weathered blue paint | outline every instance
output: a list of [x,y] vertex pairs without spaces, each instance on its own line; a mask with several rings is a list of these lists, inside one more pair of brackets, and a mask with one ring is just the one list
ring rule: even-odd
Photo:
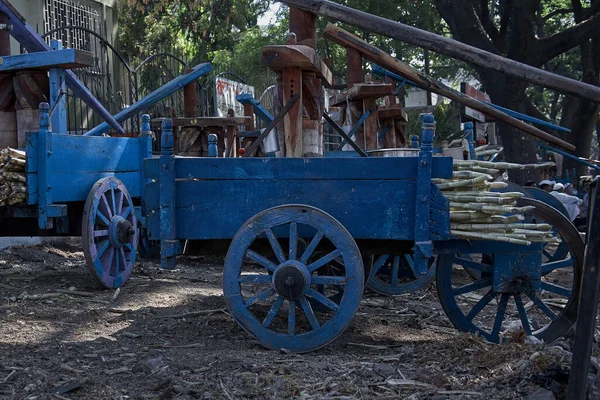
[[417,273],[423,275],[427,274],[428,266],[427,262],[433,253],[430,231],[430,207],[431,189],[432,169],[433,158],[432,154],[434,133],[434,120],[433,115],[429,114],[423,116],[423,127],[421,139],[421,148],[418,159],[419,165],[417,179],[417,184],[415,194],[414,238],[415,242],[414,253],[414,266]]
[[[347,157],[342,157],[330,159],[320,158],[246,158],[242,159],[224,158],[215,159],[186,157],[176,159],[175,167],[178,179],[213,180],[360,180],[391,180],[416,179],[419,167],[419,161],[417,157],[371,157],[367,158]],[[434,157],[430,166],[432,178],[452,178],[452,159],[448,157]],[[160,163],[158,158],[144,160],[144,173],[148,179],[159,179]]]
[[[204,75],[208,74],[212,70],[211,63],[204,63],[196,66],[188,73],[179,76],[147,95],[143,98],[129,107],[121,111],[114,116],[115,121],[124,121],[149,108],[156,103]],[[85,136],[98,136],[110,131],[110,125],[105,122],[85,133]]]
[[[66,97],[65,70],[61,68],[52,67],[49,72],[50,107],[51,128],[53,133],[67,134],[67,120]],[[57,40],[51,40],[51,51],[43,54],[47,54],[50,56],[57,51],[62,51],[62,43]]]
[[208,157],[218,157],[218,139],[216,134],[209,134],[208,139]]
[[52,162],[55,158],[53,158],[52,134],[49,130],[49,103],[41,103],[40,106],[39,128],[37,144],[38,148],[36,154],[37,158],[36,163],[38,167],[37,176],[37,186],[38,214],[38,225],[40,229],[52,229],[52,221],[47,214],[47,208],[52,202],[52,178],[51,174],[53,166]]
[[[228,309],[239,324],[268,348],[298,352],[312,351],[331,342],[347,328],[358,308],[363,291],[364,273],[360,252],[349,232],[331,216],[315,208],[302,205],[287,205],[262,211],[243,224],[233,239],[226,258],[223,276],[223,290]],[[309,258],[314,249],[309,245],[305,253],[296,255],[292,250],[288,255],[281,251],[281,243],[288,242],[290,250],[298,247],[295,240],[290,241],[273,236],[271,244],[279,255],[276,263],[259,254],[249,251],[251,244],[262,234],[272,232],[271,228],[283,226],[291,233],[285,236],[295,238],[294,229],[299,224],[310,226],[317,232],[318,239],[327,238],[337,250],[311,263]],[[240,282],[260,284],[267,274],[256,275],[256,280],[242,274],[245,258],[254,260],[273,275],[273,281],[264,281],[261,292],[250,298],[242,292]],[[293,299],[285,299],[287,292],[276,287],[275,280],[286,281],[286,268],[298,271],[304,284]],[[322,276],[316,266],[326,264],[325,260],[334,256],[340,257],[345,269],[335,276]],[[333,300],[312,289],[312,285],[325,285],[343,286],[343,294],[341,298]],[[251,305],[260,301],[271,308],[266,318],[258,317]],[[304,314],[309,322],[310,330],[299,332],[296,321],[299,314]],[[279,314],[287,320],[286,329],[279,329],[271,324]],[[316,315],[313,310],[313,303],[320,303],[327,312]],[[316,237],[307,237],[307,243],[313,243]],[[282,308],[284,301],[288,306],[287,313]]]
[[265,108],[262,106],[258,100],[254,98],[251,94],[244,93],[237,95],[236,100],[242,104],[251,104],[253,107],[254,114],[263,121],[268,124],[274,120],[274,116]]
[[[175,172],[175,158],[173,154],[173,148],[174,142],[172,129],[174,124],[170,118],[166,118],[162,123],[161,139],[160,174],[159,190],[160,194],[160,224],[159,235],[161,242],[161,268],[168,269],[174,269],[176,264],[176,256],[178,253],[178,247],[176,223],[176,208],[175,183],[176,179]],[[147,201],[147,207],[152,207]]]
[[57,51],[51,51],[40,53],[28,53],[16,55],[0,57],[0,72],[20,71],[27,69],[48,69],[54,67],[63,69],[76,67],[93,66],[93,55],[90,53],[85,53],[80,50],[72,49],[62,49]]
[[[9,24],[13,26],[9,34],[22,45],[29,53],[46,52],[50,50],[47,44],[36,31],[32,26],[28,24],[24,18],[6,1],[0,0],[0,11],[8,16]],[[107,121],[109,125],[119,133],[123,134],[124,130],[120,125],[104,107],[80,81],[72,71],[68,70],[64,73],[66,82],[76,96],[80,98],[103,118]]]
[[411,135],[411,148],[419,148],[420,146],[419,140],[419,136],[417,135]]
[[417,87],[418,87],[416,84],[409,80],[397,74],[387,70],[380,66],[376,64],[373,64],[371,71],[376,74],[381,76],[386,77],[386,76],[399,82],[405,83],[412,86]]

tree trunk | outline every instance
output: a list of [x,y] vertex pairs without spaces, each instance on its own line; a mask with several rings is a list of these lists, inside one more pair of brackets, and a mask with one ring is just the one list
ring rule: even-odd
[[[575,156],[589,158],[591,154],[591,148],[590,144],[592,140],[598,120],[598,114],[599,108],[597,104],[573,97],[574,96],[568,96],[563,103],[563,115],[561,121],[561,125],[571,128],[571,133],[566,135],[565,139],[576,146]],[[566,171],[571,171],[575,168],[578,176],[584,175],[588,175],[588,167],[573,160],[565,157],[563,163],[563,178]]]
[[[480,75],[483,83],[493,103],[525,114],[526,110],[527,99],[525,93],[525,88],[526,84],[519,80],[506,75],[490,71],[480,71]],[[507,161],[522,164],[529,164],[537,162],[535,143],[535,139],[530,135],[518,129],[512,127],[504,123],[497,123],[499,134]],[[539,181],[539,175],[537,171],[529,170],[523,171],[511,171],[509,174],[510,181],[519,184],[523,184],[530,180]]]

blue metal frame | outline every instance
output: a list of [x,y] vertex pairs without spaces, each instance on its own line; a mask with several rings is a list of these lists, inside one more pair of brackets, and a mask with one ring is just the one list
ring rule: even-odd
[[239,102],[244,105],[251,104],[253,107],[254,114],[260,119],[267,124],[273,121],[274,117],[267,109],[263,107],[258,100],[254,98],[251,94],[244,93],[237,96],[236,99]]
[[600,166],[590,163],[575,156],[562,150],[552,147],[546,144],[540,142],[536,142],[536,146],[537,146],[544,150],[548,150],[564,156],[581,164],[589,167],[598,171],[600,171]]

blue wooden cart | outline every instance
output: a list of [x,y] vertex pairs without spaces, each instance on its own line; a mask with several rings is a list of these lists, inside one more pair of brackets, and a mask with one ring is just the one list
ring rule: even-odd
[[[455,240],[451,237],[448,202],[430,179],[435,177],[446,178],[452,176],[452,158],[432,156],[433,118],[426,115],[419,156],[394,158],[264,158],[244,159],[175,157],[172,153],[173,140],[168,119],[163,126],[162,156],[144,160],[145,198],[145,220],[148,237],[161,243],[161,263],[164,268],[174,268],[182,240],[230,241],[223,274],[223,288],[227,306],[238,323],[267,347],[301,352],[316,349],[335,339],[349,324],[359,305],[366,273],[362,259],[364,253],[414,254],[412,266],[416,274],[427,274],[431,256],[438,255],[437,283],[441,302],[450,319],[459,329],[476,332],[492,341],[500,342],[504,319],[512,314],[521,322],[524,332],[551,341],[566,332],[574,322],[579,283],[578,278],[583,256],[583,243],[569,221],[553,208],[531,199],[522,199],[520,205],[535,206],[528,218],[534,222],[547,221],[564,244],[562,256],[541,243],[526,246],[486,241]],[[573,271],[573,279],[567,285],[550,282],[544,277],[558,270]],[[552,293],[563,298],[558,313],[544,302],[542,293]],[[482,272],[476,279],[455,273],[462,267]],[[477,296],[474,304],[469,302],[465,295]],[[482,311],[491,307],[494,311],[492,316]],[[547,320],[540,324],[540,314]]]

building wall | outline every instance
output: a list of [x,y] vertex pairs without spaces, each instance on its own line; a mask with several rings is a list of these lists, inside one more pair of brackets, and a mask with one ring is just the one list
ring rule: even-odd
[[[102,24],[101,28],[102,34],[105,37],[111,42],[116,33],[117,25],[117,0],[80,0],[72,1],[72,3],[86,5],[98,10]],[[52,1],[67,2],[70,0],[9,0],[13,5],[23,16],[31,26],[41,34],[45,33],[46,30],[44,22],[44,12],[46,1]],[[19,43],[13,39],[11,41],[11,54],[20,54],[21,50]]]

